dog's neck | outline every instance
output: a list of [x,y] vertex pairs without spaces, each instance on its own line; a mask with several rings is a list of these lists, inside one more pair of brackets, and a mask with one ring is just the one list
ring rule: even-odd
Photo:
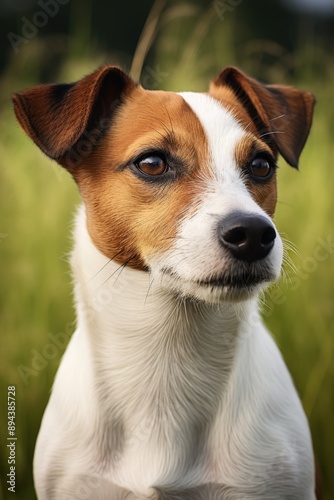
[[[100,362],[94,366],[100,390],[113,395],[112,405],[117,407],[118,411],[129,416],[147,412],[147,408],[157,404],[162,405],[165,411],[177,414],[185,411],[179,404],[192,405],[192,418],[202,420],[201,412],[214,415],[222,390],[230,376],[236,351],[241,344],[239,335],[242,330],[243,340],[250,335],[252,326],[246,322],[252,303],[215,305],[177,297],[174,293],[164,290],[161,283],[152,282],[149,273],[121,266],[103,255],[93,244],[86,229],[85,213],[82,208],[77,217],[76,240],[72,263],[76,286],[78,329],[87,333],[94,353]],[[104,404],[107,410],[108,400]]]

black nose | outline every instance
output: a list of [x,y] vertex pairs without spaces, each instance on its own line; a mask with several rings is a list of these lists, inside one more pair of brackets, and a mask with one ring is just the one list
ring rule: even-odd
[[273,247],[276,236],[276,232],[274,227],[266,217],[259,215],[240,212],[234,212],[219,222],[218,227],[218,237],[220,242],[223,247],[229,250],[236,259],[248,262],[253,262],[265,258],[269,253]]

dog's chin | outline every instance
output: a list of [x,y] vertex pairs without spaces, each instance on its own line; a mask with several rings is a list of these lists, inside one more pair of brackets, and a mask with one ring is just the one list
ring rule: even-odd
[[212,303],[231,302],[240,302],[248,300],[257,295],[278,278],[272,273],[268,272],[260,274],[239,274],[223,275],[206,279],[185,280],[175,272],[165,269],[163,275],[162,285],[168,288],[181,297]]

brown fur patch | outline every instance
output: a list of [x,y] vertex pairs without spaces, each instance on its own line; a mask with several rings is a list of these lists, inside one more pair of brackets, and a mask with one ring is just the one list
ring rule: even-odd
[[[202,188],[201,180],[209,177],[208,160],[208,147],[205,134],[199,120],[181,96],[169,92],[147,91],[138,86],[116,114],[111,127],[100,145],[77,171],[73,173],[86,205],[89,232],[95,244],[105,255],[123,264],[129,262],[130,266],[143,269],[147,257],[167,249],[172,245],[182,216],[190,210]],[[171,156],[176,158],[181,162],[175,180],[156,182],[151,182],[137,176],[128,165],[142,153],[167,149]]]
[[[254,199],[262,209],[272,217],[275,211],[277,200],[277,185],[276,174],[274,174],[268,182],[263,184],[258,184],[250,180],[247,182],[247,186]],[[251,134],[247,134],[243,138],[236,146],[235,153],[236,164],[242,169],[245,169],[255,151],[262,152],[266,152],[272,156],[272,152],[268,145],[259,139],[258,139]]]

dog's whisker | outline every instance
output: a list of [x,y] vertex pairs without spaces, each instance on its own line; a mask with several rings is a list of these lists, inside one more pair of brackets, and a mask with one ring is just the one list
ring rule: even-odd
[[270,122],[275,121],[279,119],[283,118],[287,115],[284,113],[282,114],[277,116],[273,118],[272,118],[269,120]]
[[283,283],[291,284],[291,278],[289,273],[287,269],[283,266],[281,270],[281,278]]
[[289,207],[292,207],[295,206],[291,203],[285,201],[279,200],[277,200],[277,204],[282,205]]
[[83,287],[86,286],[100,274],[115,258],[122,253],[122,250],[118,252],[103,265],[88,281],[83,284]]
[[144,302],[144,304],[145,306],[149,295],[149,293],[150,291],[154,282],[154,279],[151,279],[148,287]]
[[[269,119],[269,122],[272,122],[282,118],[286,115],[285,114],[281,114],[276,117]],[[249,128],[254,123],[251,119],[246,125],[245,127],[245,131],[247,131]],[[262,137],[268,134],[272,133],[273,132],[269,132],[259,136]],[[260,118],[260,115],[258,114],[257,113],[256,118]]]
[[115,280],[114,285],[116,284],[122,273],[130,262],[132,260],[136,257],[133,256],[132,257],[128,259],[125,263],[122,264],[121,268],[119,268],[119,272]]
[[169,121],[171,127],[172,135],[175,141],[176,135],[175,137],[175,132],[173,126],[172,120],[169,112],[167,107],[165,103],[164,104],[164,105]]
[[[173,143],[175,140],[175,136],[173,128],[169,129],[165,122],[159,118],[157,116],[156,119],[157,123],[159,123],[164,131],[165,131],[165,135],[159,131],[155,129],[154,129],[163,139],[165,141]],[[166,109],[168,116],[169,117],[168,111]]]
[[285,132],[283,131],[270,131],[265,133],[264,133],[260,135],[260,138],[262,138],[269,135],[285,134]]
[[115,271],[98,287],[98,289],[102,288],[117,272],[119,273],[116,278],[115,280],[115,284],[119,278],[120,275],[125,268],[132,259],[133,261],[134,256],[132,256],[123,263],[119,265]]
[[[161,132],[155,128],[153,126],[152,129],[153,130],[159,135],[160,135],[163,140],[166,140],[166,135],[165,135]],[[170,133],[168,132],[170,131],[166,130],[167,133]]]

